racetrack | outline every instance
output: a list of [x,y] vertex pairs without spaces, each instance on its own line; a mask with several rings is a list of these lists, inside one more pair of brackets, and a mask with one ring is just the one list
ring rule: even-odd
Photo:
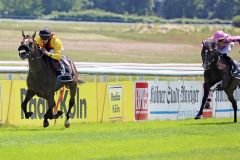
[[232,119],[205,119],[196,121],[194,120],[172,121],[152,121],[116,123],[104,123],[98,124],[90,123],[74,124],[67,130],[61,125],[45,129],[41,127],[20,127],[4,126],[0,127],[0,150],[1,160],[13,160],[17,159],[32,160],[54,159],[61,160],[73,160],[77,159],[90,160],[147,160],[154,160],[165,159],[163,160],[181,159],[185,160],[187,159],[196,160],[209,159],[213,160],[224,159],[238,159],[240,156],[240,125],[232,123]]
[[[79,159],[88,160],[150,160],[156,160],[187,159],[196,160],[209,159],[213,160],[226,159],[239,159],[240,155],[240,128],[239,123],[232,124],[233,118],[228,119],[214,119],[167,121],[120,122],[110,123],[88,123],[72,124],[69,129],[65,129],[63,125],[53,126],[45,129],[41,127],[25,126],[0,126],[0,160],[12,160],[21,159],[42,160],[46,159],[69,160]],[[17,52],[17,48],[21,40],[21,29],[30,34],[44,26],[50,26],[62,40],[66,51],[65,54],[75,61],[87,62],[91,62],[152,63],[201,63],[200,55],[201,41],[211,35],[215,29],[228,29],[221,26],[213,28],[207,26],[202,29],[197,26],[191,31],[186,26],[180,26],[169,25],[167,29],[165,25],[155,25],[151,26],[143,24],[114,25],[108,24],[61,24],[42,22],[4,22],[0,23],[0,60],[20,60]],[[232,55],[239,57],[237,49],[235,49]],[[230,31],[239,33],[239,30],[230,28]]]

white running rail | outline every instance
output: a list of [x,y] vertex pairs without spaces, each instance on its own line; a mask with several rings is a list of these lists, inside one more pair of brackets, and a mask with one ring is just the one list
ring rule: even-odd
[[[202,76],[203,74],[203,70],[201,66],[201,64],[182,64],[178,63],[166,64],[152,64],[130,63],[106,63],[86,62],[75,62],[76,67],[79,74],[86,74],[113,75],[133,75],[154,76]],[[28,63],[25,61],[0,61],[0,73],[27,73],[28,71]]]

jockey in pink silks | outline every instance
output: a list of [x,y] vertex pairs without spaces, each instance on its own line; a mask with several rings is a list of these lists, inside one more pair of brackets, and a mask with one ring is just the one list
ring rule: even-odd
[[219,53],[223,55],[223,56],[232,67],[232,71],[231,72],[233,76],[237,78],[240,77],[240,71],[239,71],[237,66],[234,62],[228,55],[229,55],[231,51],[234,46],[234,42],[239,42],[240,44],[240,36],[232,36],[228,34],[223,32],[224,31],[218,31],[214,33],[212,37],[208,38],[211,39],[212,39],[217,42],[216,44],[216,48]]

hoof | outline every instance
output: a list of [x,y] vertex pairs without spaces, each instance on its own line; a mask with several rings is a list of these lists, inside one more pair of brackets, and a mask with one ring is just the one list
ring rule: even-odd
[[207,102],[211,102],[211,98],[209,98],[208,97]]
[[33,114],[33,112],[26,112],[25,117],[26,119],[30,119],[28,118],[31,117]]
[[43,124],[44,129],[45,128],[49,126],[49,122],[48,121],[44,121]]
[[198,114],[193,118],[196,120],[201,119],[201,115],[199,114]]
[[208,102],[207,101],[204,107],[204,109],[210,109],[211,107],[210,108],[210,103]]
[[44,119],[48,119],[52,120],[54,117],[53,113],[49,113],[51,114],[46,114],[44,115]]
[[78,84],[82,84],[86,82],[83,80],[78,80]]
[[57,113],[53,115],[53,119],[57,119],[64,113],[62,111],[58,111]]
[[65,127],[65,128],[69,128],[70,126],[70,122],[66,120],[65,121],[65,125],[64,123]]
[[62,116],[63,114],[63,112],[62,111],[59,111],[58,110],[57,115]]
[[54,114],[53,117],[53,119],[58,119],[59,117],[59,115],[58,114]]

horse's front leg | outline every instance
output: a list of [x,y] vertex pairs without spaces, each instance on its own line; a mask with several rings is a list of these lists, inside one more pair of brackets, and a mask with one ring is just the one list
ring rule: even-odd
[[25,118],[28,119],[30,118],[28,117],[31,117],[33,113],[34,112],[27,112],[27,104],[29,101],[35,94],[33,91],[29,90],[27,90],[25,98],[21,105],[21,107],[25,115]]
[[204,88],[204,94],[202,100],[201,106],[199,111],[194,118],[194,119],[198,120],[196,119],[201,119],[201,118],[203,111],[204,106],[208,103],[209,103],[207,100],[209,96],[210,86],[208,83],[204,82],[203,86]]
[[203,111],[203,110],[206,105],[210,105],[211,99],[214,92],[215,91],[218,89],[222,89],[223,83],[223,81],[220,81],[218,82],[211,87],[210,86],[208,83],[204,83],[204,95],[203,97],[201,106],[199,111],[195,117],[193,118],[196,119],[201,119],[201,118]]

